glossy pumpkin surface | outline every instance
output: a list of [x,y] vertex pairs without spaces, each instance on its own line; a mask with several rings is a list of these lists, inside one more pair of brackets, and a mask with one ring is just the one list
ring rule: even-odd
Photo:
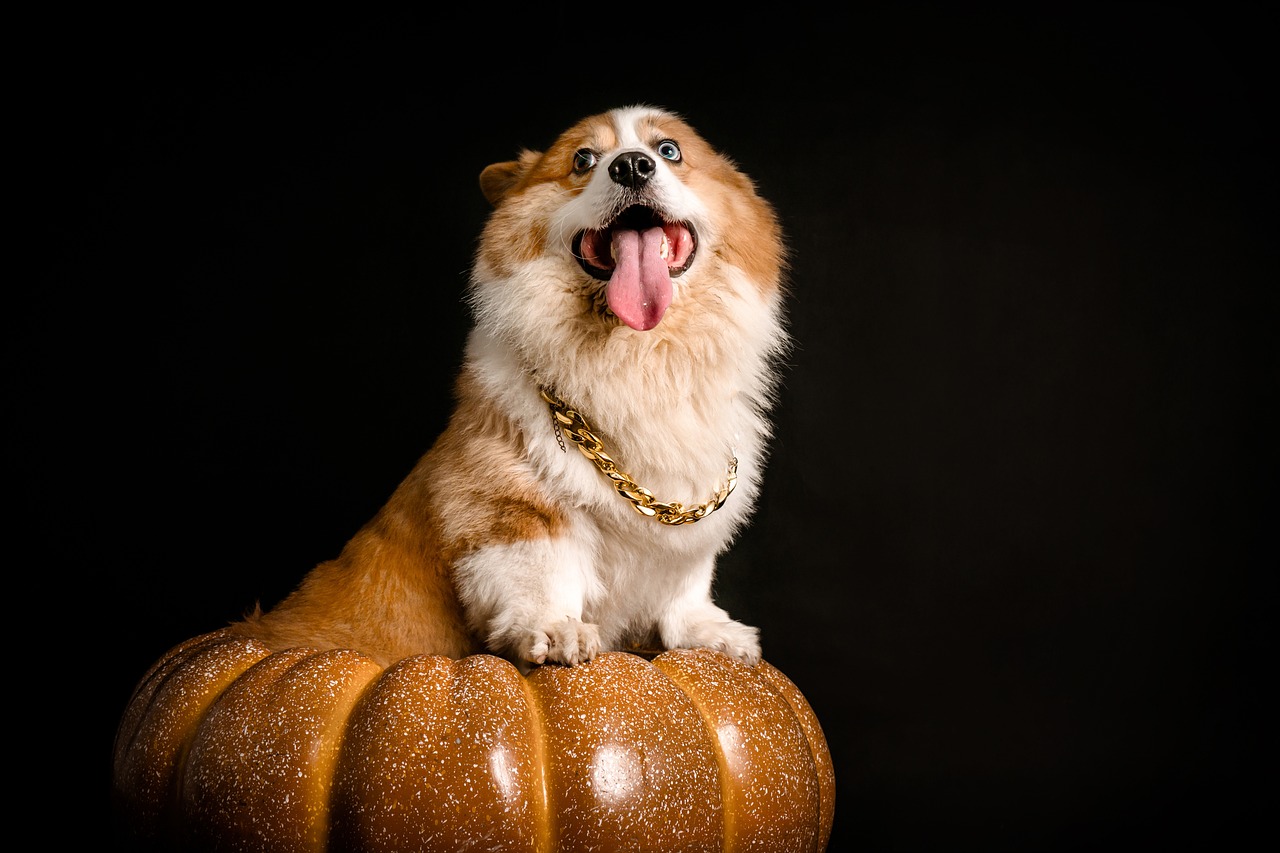
[[728,851],[822,851],[829,839],[834,807],[834,772],[822,729],[801,692],[767,661],[751,668],[712,651],[682,649],[647,658],[615,651],[576,667],[543,666],[523,677],[508,661],[484,654],[457,660],[433,656],[410,657],[386,668],[353,650],[271,652],[259,643],[214,631],[177,646],[152,667],[137,687],[120,722],[114,750],[113,799],[118,824],[124,837],[161,849],[287,851]]

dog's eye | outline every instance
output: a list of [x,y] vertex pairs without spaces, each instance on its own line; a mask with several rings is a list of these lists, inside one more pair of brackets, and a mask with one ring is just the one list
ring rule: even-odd
[[580,174],[589,171],[595,166],[598,160],[596,153],[588,149],[584,148],[579,150],[574,154],[573,165],[573,172]]
[[657,146],[657,153],[665,159],[675,162],[679,162],[682,158],[681,150],[676,142],[668,139],[660,142]]

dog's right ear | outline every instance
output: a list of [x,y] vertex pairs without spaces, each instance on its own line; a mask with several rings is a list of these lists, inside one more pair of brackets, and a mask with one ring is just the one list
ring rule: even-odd
[[496,206],[502,198],[518,185],[541,155],[539,152],[525,150],[520,153],[518,160],[495,163],[485,168],[480,175],[480,187],[485,197],[491,204]]

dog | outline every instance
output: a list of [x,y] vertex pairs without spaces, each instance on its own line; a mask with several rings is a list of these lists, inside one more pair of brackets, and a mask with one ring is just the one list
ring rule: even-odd
[[465,298],[474,320],[455,387],[455,407],[444,431],[372,519],[351,538],[336,558],[317,565],[281,603],[265,612],[259,607],[229,628],[274,650],[295,647],[357,649],[385,666],[410,655],[499,654],[527,673],[541,664],[578,665],[607,650],[715,649],[753,666],[762,658],[759,631],[731,618],[711,597],[716,562],[749,520],[759,493],[783,358],[790,345],[785,319],[787,259],[778,215],[749,178],[672,110],[634,104],[580,120],[547,147],[482,169],[479,186],[492,207],[475,253]]

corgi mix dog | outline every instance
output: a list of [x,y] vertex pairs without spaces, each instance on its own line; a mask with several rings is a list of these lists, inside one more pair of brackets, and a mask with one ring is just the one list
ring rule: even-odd
[[321,563],[277,606],[234,623],[231,630],[276,650],[292,647],[357,649],[385,666],[409,655],[494,653],[526,671],[541,663],[578,664],[606,650],[707,647],[754,665],[762,656],[757,629],[733,620],[710,596],[716,560],[748,520],[760,486],[780,361],[788,345],[783,316],[785,257],[778,217],[747,177],[675,113],[647,106],[630,106],[583,119],[542,152],[528,151],[482,170],[479,185],[493,208],[477,247],[467,297],[474,316],[449,425],[386,503],[333,560]]

